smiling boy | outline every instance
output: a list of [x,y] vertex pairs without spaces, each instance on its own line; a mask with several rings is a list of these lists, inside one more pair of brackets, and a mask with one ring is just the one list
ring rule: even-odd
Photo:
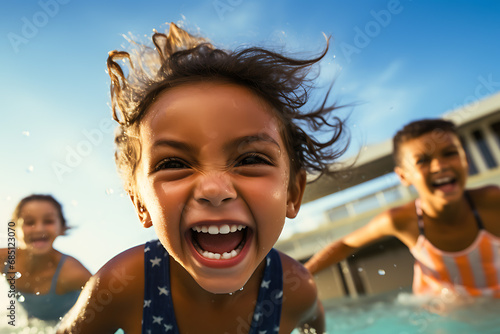
[[395,171],[404,186],[414,185],[419,196],[417,200],[384,212],[372,219],[368,224],[337,241],[332,243],[315,255],[305,265],[313,274],[345,258],[359,248],[386,236],[394,236],[401,240],[410,250],[415,259],[413,285],[413,293],[436,295],[449,291],[474,296],[482,295],[500,297],[500,189],[497,185],[468,190],[465,189],[468,172],[467,158],[453,123],[439,119],[430,119],[409,123],[393,137]]

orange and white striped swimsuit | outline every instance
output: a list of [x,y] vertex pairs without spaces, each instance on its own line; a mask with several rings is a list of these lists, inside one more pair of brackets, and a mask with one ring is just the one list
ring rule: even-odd
[[424,226],[419,198],[416,202],[416,208],[420,233],[415,246],[410,250],[415,259],[413,283],[413,293],[418,294],[426,294],[439,295],[446,288],[461,293],[465,293],[472,296],[492,296],[500,299],[500,238],[486,231],[469,195],[465,193],[466,198],[474,214],[479,230],[477,237],[471,245],[459,252],[445,252],[435,247],[424,235]]

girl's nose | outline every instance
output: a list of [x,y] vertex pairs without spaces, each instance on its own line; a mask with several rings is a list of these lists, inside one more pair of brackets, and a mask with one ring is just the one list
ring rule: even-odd
[[225,172],[221,171],[222,172],[210,172],[200,176],[199,182],[196,186],[194,193],[195,201],[209,203],[214,207],[220,206],[223,202],[228,201],[237,197],[237,194],[229,176]]
[[447,164],[445,160],[439,157],[437,157],[431,160],[431,172],[437,172],[442,171],[447,168]]

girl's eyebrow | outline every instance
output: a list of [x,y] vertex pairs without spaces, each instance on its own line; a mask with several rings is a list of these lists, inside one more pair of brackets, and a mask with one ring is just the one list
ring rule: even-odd
[[270,143],[277,146],[278,149],[282,149],[281,148],[278,142],[273,138],[267,134],[263,133],[260,133],[256,135],[249,135],[236,138],[228,143],[225,147],[226,149],[230,149],[235,148],[246,145],[250,145],[251,143],[258,142]]
[[[249,135],[236,138],[232,140],[224,146],[224,149],[232,149],[243,146],[248,145],[255,142],[261,142],[270,143],[277,146],[277,148],[281,150],[279,143],[272,137],[264,133],[261,133],[257,135]],[[187,143],[181,141],[168,139],[159,139],[153,143],[152,147],[166,146],[185,151],[195,151],[194,147]]]

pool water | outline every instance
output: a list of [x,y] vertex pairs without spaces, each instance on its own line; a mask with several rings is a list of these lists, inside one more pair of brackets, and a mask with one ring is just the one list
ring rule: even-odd
[[392,292],[387,294],[369,297],[337,299],[324,302],[327,327],[327,333],[332,334],[383,334],[412,334],[416,333],[435,334],[473,334],[477,333],[486,334],[500,333],[500,299],[479,299],[459,301],[440,298],[424,298],[415,296],[407,292]]

